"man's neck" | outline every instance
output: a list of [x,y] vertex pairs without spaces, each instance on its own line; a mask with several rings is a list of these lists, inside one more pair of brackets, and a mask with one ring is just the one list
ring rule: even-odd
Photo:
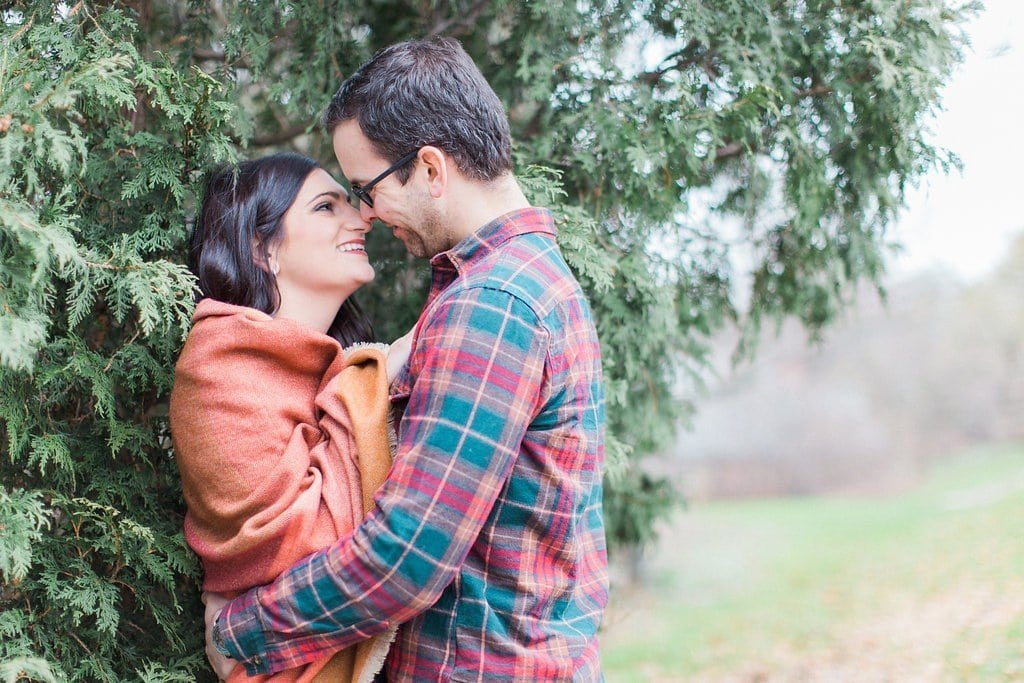
[[461,193],[466,199],[457,203],[449,217],[455,237],[460,240],[473,233],[483,226],[510,212],[531,207],[512,173],[508,174],[488,183],[466,183]]

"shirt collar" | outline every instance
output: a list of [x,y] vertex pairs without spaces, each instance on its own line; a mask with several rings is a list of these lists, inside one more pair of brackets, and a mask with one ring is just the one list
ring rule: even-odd
[[435,255],[431,260],[431,264],[435,267],[449,264],[459,270],[465,263],[483,258],[510,239],[523,234],[539,232],[555,236],[553,217],[550,211],[542,208],[528,207],[503,214],[483,226],[448,250]]

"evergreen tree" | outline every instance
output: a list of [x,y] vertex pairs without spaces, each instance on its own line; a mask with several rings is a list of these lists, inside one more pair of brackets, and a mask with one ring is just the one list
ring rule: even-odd
[[[814,333],[833,320],[860,279],[880,283],[887,227],[903,200],[904,189],[929,168],[956,160],[927,142],[926,127],[965,42],[960,27],[977,4],[954,5],[952,0],[800,0],[535,2],[499,0],[238,3],[227,0],[3,3],[0,55],[0,631],[0,677],[6,680],[190,680],[205,677],[197,564],[181,539],[182,503],[164,416],[174,361],[189,324],[195,285],[183,266],[185,239],[205,170],[216,164],[284,149],[300,150],[337,169],[317,121],[339,81],[381,46],[406,38],[445,34],[461,39],[507,106],[513,128],[516,169],[534,202],[554,209],[565,254],[592,299],[604,348],[609,420],[608,528],[614,542],[642,542],[673,498],[671,484],[643,473],[642,458],[666,446],[687,408],[679,402],[679,384],[696,379],[707,363],[709,337],[729,321],[739,321],[749,350],[764,322],[795,315]],[[359,296],[386,340],[412,324],[424,296],[425,264],[411,261],[386,229],[370,233],[378,280]],[[731,254],[739,248],[749,266],[737,274]],[[736,227],[729,237],[711,227],[731,220]]]
[[161,53],[143,54],[145,41],[133,12],[81,3],[72,6],[38,3],[38,7],[5,12],[0,62],[0,296],[0,435],[4,457],[0,461],[0,678],[54,680],[190,680],[203,666],[197,564],[181,538],[182,502],[164,414],[175,358],[190,322],[194,285],[182,263],[188,214],[202,167],[234,155],[225,124],[232,109],[216,79],[196,68],[182,69]]

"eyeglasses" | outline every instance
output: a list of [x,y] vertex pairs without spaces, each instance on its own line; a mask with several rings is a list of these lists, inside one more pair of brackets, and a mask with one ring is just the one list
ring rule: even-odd
[[352,184],[351,189],[352,193],[369,207],[373,209],[373,200],[370,194],[374,186],[415,158],[420,149],[416,149],[398,159],[395,163],[364,185]]

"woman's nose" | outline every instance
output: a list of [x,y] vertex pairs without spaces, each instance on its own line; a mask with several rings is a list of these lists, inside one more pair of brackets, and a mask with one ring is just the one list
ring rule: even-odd
[[352,221],[351,229],[365,233],[370,231],[372,227],[372,220],[368,220],[361,211],[356,220]]

